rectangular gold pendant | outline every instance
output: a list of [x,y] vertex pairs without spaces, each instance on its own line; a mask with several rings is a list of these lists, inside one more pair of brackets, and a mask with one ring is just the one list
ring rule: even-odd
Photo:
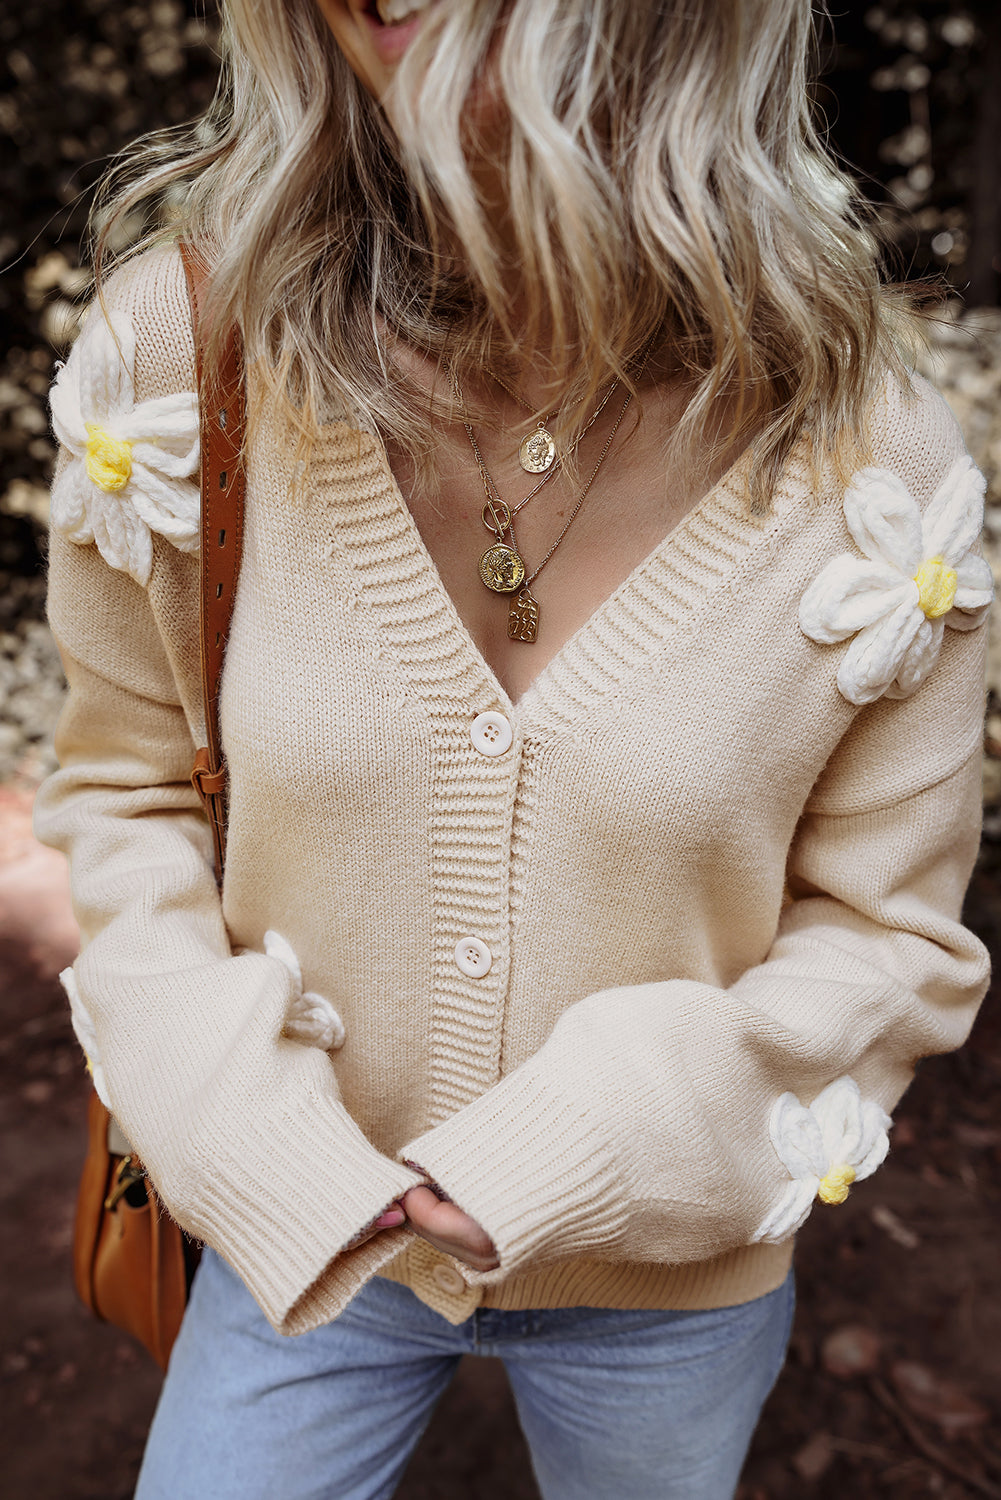
[[540,610],[537,602],[531,595],[521,594],[513,603],[509,612],[507,633],[511,640],[534,644],[538,636]]

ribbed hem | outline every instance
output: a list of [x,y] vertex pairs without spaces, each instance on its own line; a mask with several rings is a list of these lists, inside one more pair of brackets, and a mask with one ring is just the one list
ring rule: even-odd
[[736,1305],[769,1293],[784,1281],[792,1261],[794,1244],[792,1239],[777,1245],[743,1247],[720,1258],[677,1265],[581,1260],[558,1264],[518,1276],[502,1284],[484,1289],[481,1305],[506,1310],[520,1310],[538,1307],[579,1306],[637,1309],[690,1310]]
[[444,1297],[432,1274],[434,1263],[425,1252],[430,1248],[418,1240],[378,1271],[381,1276],[410,1288],[414,1294],[453,1324],[464,1321],[478,1306],[514,1312],[539,1308],[576,1307],[688,1311],[738,1305],[766,1295],[783,1283],[792,1262],[795,1242],[791,1239],[780,1244],[743,1247],[718,1258],[675,1265],[596,1260],[583,1257],[516,1275],[492,1287],[469,1287],[466,1294]]
[[464,1272],[470,1285],[491,1285],[529,1261],[583,1254],[598,1247],[614,1245],[627,1221],[619,1172],[606,1143],[595,1130],[584,1105],[542,1086],[530,1065],[517,1070],[483,1096],[401,1150],[400,1157],[418,1164],[461,1208],[483,1226],[497,1248],[500,1264],[494,1272]]

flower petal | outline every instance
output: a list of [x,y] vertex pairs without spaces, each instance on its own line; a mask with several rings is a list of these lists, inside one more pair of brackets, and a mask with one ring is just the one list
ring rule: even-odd
[[910,579],[891,566],[884,563],[858,559],[843,553],[827,565],[805,592],[800,604],[799,623],[804,633],[820,644],[832,644],[841,640],[890,613],[913,595],[914,589]]
[[190,480],[198,470],[199,447],[196,435],[194,442],[178,442],[173,446],[165,442],[136,441],[133,445],[133,461],[171,480]]
[[977,610],[971,611],[954,609],[945,617],[945,622],[952,629],[964,632],[968,632],[980,627],[988,616],[991,608],[990,603]]
[[[133,378],[136,339],[130,318],[119,311],[107,317],[98,308],[91,313],[68,361],[59,374],[52,393],[53,422],[61,442],[75,458],[61,469],[53,490],[53,524],[70,539],[81,544],[94,541],[108,563],[146,584],[152,566],[152,530],[162,535],[182,550],[195,551],[199,540],[200,510],[197,484],[189,482],[197,471],[199,460],[198,402],[195,392],[173,393],[136,405]],[[121,479],[127,480],[122,490],[106,491],[91,479],[84,462],[89,436],[88,423],[101,429],[104,437],[129,445]]]
[[313,992],[303,992],[303,978],[298,958],[288,941],[276,930],[268,930],[264,935],[264,953],[280,962],[288,971],[293,985],[283,1025],[283,1035],[324,1050],[342,1047],[345,1039],[345,1029],[340,1016],[329,1000]]
[[50,503],[52,526],[69,540],[77,544],[85,545],[94,541],[94,535],[88,512],[88,504],[94,489],[81,460],[75,459],[59,469],[52,487]]
[[983,525],[985,479],[968,455],[964,455],[954,463],[941,483],[925,513],[923,525],[923,558],[942,557],[952,568],[975,545]]
[[845,495],[843,505],[848,528],[860,549],[867,558],[892,564],[908,577],[913,576],[922,559],[922,535],[921,514],[917,504],[900,477],[888,470],[868,468],[855,475]]
[[[954,608],[966,611],[980,611],[992,602],[994,595],[994,584],[991,569],[985,558],[974,552],[970,552],[956,564],[957,584]],[[951,617],[947,614],[946,619],[951,624]]]
[[60,444],[72,453],[81,453],[85,450],[87,436],[84,419],[81,411],[76,367],[72,362],[72,355],[71,360],[62,366],[51,388],[49,398],[53,429]]
[[937,661],[944,633],[945,618],[932,620],[924,619],[907,648],[901,661],[895,678],[886,691],[886,696],[892,699],[901,699],[911,696],[931,672]]
[[815,1176],[804,1180],[790,1182],[776,1204],[757,1228],[751,1238],[751,1243],[777,1243],[790,1237],[803,1224],[810,1213],[817,1189],[818,1180]]
[[293,996],[286,1013],[282,1034],[291,1039],[328,1051],[338,1049],[344,1044],[346,1033],[342,1019],[330,1001],[315,992],[306,992]]
[[857,1159],[853,1162],[856,1172],[856,1180],[862,1180],[872,1175],[886,1157],[890,1145],[887,1132],[892,1123],[891,1118],[876,1101],[870,1100],[862,1104],[862,1130]]
[[911,584],[912,599],[902,603],[889,615],[860,631],[847,649],[838,672],[837,681],[839,689],[848,700],[860,706],[873,702],[884,693],[897,675],[911,641],[927,620],[917,604],[917,585]]
[[67,365],[77,363],[80,407],[83,419],[105,426],[111,414],[131,411],[135,402],[134,387],[135,335],[131,320],[125,313],[115,312],[105,315],[96,304],[86,319],[83,331],[72,351]]
[[[194,473],[198,463],[199,429],[198,404],[195,392],[185,392],[143,403],[123,418],[117,435],[128,439],[137,448],[150,448],[149,465],[161,468],[162,472],[188,477]],[[163,457],[155,463],[152,454],[159,454]]]
[[303,984],[302,972],[297,956],[288,940],[275,930],[267,930],[264,935],[264,950],[266,955],[281,962],[290,973],[295,991],[301,992]]
[[183,551],[194,551],[199,543],[200,514],[200,495],[197,486],[181,480],[165,480],[138,463],[134,463],[130,485],[121,494],[132,502],[137,513],[150,528],[162,535]]
[[819,1177],[826,1168],[821,1130],[817,1121],[810,1111],[801,1104],[794,1094],[787,1092],[778,1097],[772,1109],[769,1122],[769,1134],[776,1153],[793,1178],[799,1180]]
[[88,508],[95,542],[101,554],[112,567],[127,572],[136,582],[145,587],[149,580],[152,564],[152,541],[149,527],[137,514],[133,505],[124,498],[128,491],[117,494],[103,494],[94,488],[94,498]]
[[862,1111],[860,1091],[852,1078],[846,1076],[834,1081],[817,1096],[810,1105],[810,1112],[818,1122],[824,1142],[824,1173],[833,1165],[853,1162],[852,1149],[860,1138],[862,1123]]
[[180,431],[196,432],[198,423],[198,398],[194,391],[170,393],[159,397],[151,398],[134,406],[129,413],[129,420],[134,424],[133,441],[145,435],[155,437],[173,428]]

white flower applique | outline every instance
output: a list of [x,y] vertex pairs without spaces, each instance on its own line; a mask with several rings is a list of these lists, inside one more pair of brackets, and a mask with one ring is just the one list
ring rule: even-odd
[[994,594],[990,567],[976,549],[983,520],[984,478],[967,455],[953,463],[923,515],[901,479],[890,471],[869,468],[858,473],[843,499],[847,526],[863,557],[845,553],[830,561],[803,596],[798,619],[805,634],[820,644],[831,644],[855,637],[842,659],[837,676],[838,690],[852,704],[865,705],[882,696],[901,699],[913,693],[935,666],[946,626],[964,631],[976,628],[985,617]]
[[876,1101],[863,1101],[857,1084],[848,1076],[831,1083],[806,1109],[792,1093],[783,1093],[773,1106],[768,1128],[774,1149],[792,1178],[780,1199],[752,1235],[752,1242],[776,1243],[791,1236],[807,1218],[816,1197],[826,1204],[843,1204],[853,1183],[871,1175],[886,1157],[889,1146],[887,1131],[892,1121]]
[[95,1030],[93,1022],[83,1002],[73,968],[68,966],[58,976],[70,1003],[71,1021],[78,1041],[83,1051],[96,1093],[106,1108],[110,1110],[111,1106]]
[[152,567],[152,532],[159,533],[184,552],[198,549],[200,504],[198,484],[191,481],[199,465],[199,427],[197,394],[183,391],[136,404],[134,387],[135,335],[130,318],[118,312],[106,316],[95,307],[74,350],[55,381],[50,397],[54,432],[71,457],[58,474],[52,493],[52,524],[70,540],[84,545],[94,542],[107,562],[146,586]]
[[[339,1048],[345,1041],[345,1029],[339,1015],[329,1001],[316,993],[304,992],[300,965],[291,945],[278,933],[269,930],[264,937],[265,954],[282,962],[293,979],[293,990],[282,1033],[293,1039],[327,1050]],[[112,1109],[93,1020],[84,1004],[73,968],[68,966],[58,977],[69,1000],[72,1026],[84,1054],[95,1090],[106,1108]]]
[[264,950],[267,955],[280,961],[290,973],[293,983],[293,991],[286,1015],[283,1030],[284,1036],[327,1050],[340,1048],[345,1040],[345,1028],[339,1015],[329,1000],[313,992],[304,992],[301,968],[296,954],[286,939],[274,930],[264,933]]

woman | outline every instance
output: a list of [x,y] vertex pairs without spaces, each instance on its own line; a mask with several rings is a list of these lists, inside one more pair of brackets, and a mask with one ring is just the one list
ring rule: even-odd
[[231,803],[222,901],[188,773],[200,732],[193,348],[179,254],[166,236],[109,280],[53,395],[64,453],[53,496],[51,614],[72,688],[58,737],[63,766],[39,796],[39,834],[71,852],[84,947],[69,988],[98,1081],[175,1217],[207,1246],[164,1390],[137,1493],[153,1497],[388,1497],[460,1353],[503,1354],[545,1497],[731,1495],[758,1411],[782,1361],[791,1312],[791,1238],[817,1198],[836,1205],[886,1154],[889,1114],[920,1056],[959,1045],[985,987],[984,951],[958,921],[977,836],[982,651],[991,577],[975,549],[984,490],[943,402],[905,370],[906,310],[879,289],[873,244],[808,123],[808,0],[741,0],[638,6],[631,0],[229,0],[225,92],[186,147],[161,147],[117,211],[168,187],[175,227],[211,250],[213,327],[240,323],[250,368],[247,535],[220,703]]

